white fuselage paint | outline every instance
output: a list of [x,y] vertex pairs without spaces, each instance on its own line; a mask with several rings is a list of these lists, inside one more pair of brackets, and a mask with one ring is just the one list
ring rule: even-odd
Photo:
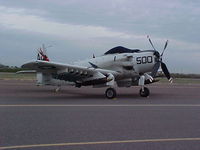
[[[137,52],[135,53],[128,53],[114,54],[110,54],[97,57],[89,59],[82,61],[76,62],[73,64],[86,67],[92,67],[92,65],[88,62],[90,62],[95,65],[102,69],[104,69],[116,71],[122,73],[123,78],[132,77],[135,75],[143,74],[149,72],[151,72],[155,63],[155,57],[153,54],[153,52]],[[131,66],[134,68],[129,70],[128,70],[123,67]],[[149,57],[150,59],[146,61],[145,59],[148,59]]]

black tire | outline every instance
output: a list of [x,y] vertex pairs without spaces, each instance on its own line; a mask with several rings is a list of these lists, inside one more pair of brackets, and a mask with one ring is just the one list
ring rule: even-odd
[[141,88],[140,91],[140,96],[143,97],[148,97],[150,94],[150,92],[148,88],[144,87],[144,91],[143,92]]
[[116,90],[112,88],[108,88],[105,93],[105,94],[108,99],[112,99],[116,97]]

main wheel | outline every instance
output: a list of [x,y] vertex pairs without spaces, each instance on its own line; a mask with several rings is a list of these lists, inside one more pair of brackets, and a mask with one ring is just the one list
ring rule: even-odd
[[108,99],[112,99],[116,97],[116,90],[113,88],[108,88],[105,93],[105,94]]
[[143,91],[141,87],[140,91],[140,95],[141,97],[145,97],[149,96],[150,92],[148,88],[144,87],[144,89]]

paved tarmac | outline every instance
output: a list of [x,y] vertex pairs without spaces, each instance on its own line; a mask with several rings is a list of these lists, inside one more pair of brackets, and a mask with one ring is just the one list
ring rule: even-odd
[[33,81],[0,80],[0,149],[53,150],[64,150],[68,149],[73,150],[86,150],[90,149],[95,150],[134,150],[178,150],[176,149],[186,150],[190,149],[195,150],[200,150],[200,85],[155,84],[148,86],[152,94],[147,98],[143,98],[138,95],[139,87],[123,88],[117,89],[118,95],[116,99],[112,100],[106,99],[104,95],[105,88],[96,89],[89,87],[79,88],[63,87],[61,91],[57,93],[54,92],[54,87],[39,87],[35,86]]

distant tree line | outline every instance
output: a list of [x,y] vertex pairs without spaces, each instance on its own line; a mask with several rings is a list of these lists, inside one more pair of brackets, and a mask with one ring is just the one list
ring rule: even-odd
[[199,79],[200,78],[200,74],[184,74],[176,73],[172,73],[172,77],[179,78],[194,78]]
[[[176,73],[171,73],[172,78],[187,78],[200,79],[200,74],[190,74]],[[162,73],[160,73],[159,72],[158,77],[164,77],[166,76]]]
[[25,69],[20,68],[22,67],[12,66],[8,66],[1,64],[0,65],[0,72],[15,72],[20,71]]

